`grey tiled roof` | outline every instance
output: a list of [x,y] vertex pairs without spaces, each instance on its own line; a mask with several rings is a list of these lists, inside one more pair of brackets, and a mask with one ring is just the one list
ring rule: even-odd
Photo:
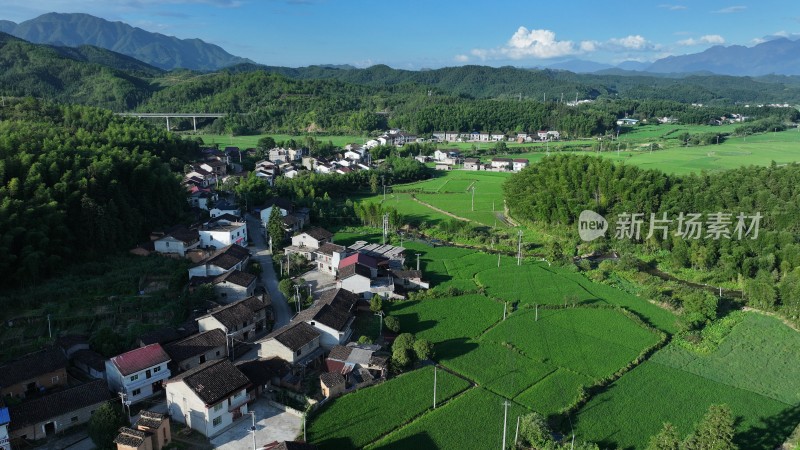
[[213,405],[242,389],[246,388],[250,383],[247,377],[235,367],[233,363],[226,359],[207,362],[169,380],[167,384],[182,381],[207,405]]
[[226,340],[225,333],[220,329],[214,329],[194,335],[180,341],[174,342],[166,345],[164,349],[174,362],[180,362],[185,360],[205,353],[217,347],[226,347]]
[[29,380],[38,376],[66,368],[68,363],[67,359],[61,349],[53,347],[25,355],[15,360],[4,363],[0,368],[0,386],[8,387],[24,381]]
[[320,336],[320,332],[310,325],[302,321],[296,322],[280,328],[266,336],[263,340],[274,339],[292,351],[296,351]]

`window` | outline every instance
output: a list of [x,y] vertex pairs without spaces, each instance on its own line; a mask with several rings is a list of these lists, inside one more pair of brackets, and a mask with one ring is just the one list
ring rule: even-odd
[[302,349],[298,349],[295,353],[298,357],[301,353]]
[[134,375],[133,375],[130,377],[130,381],[134,381],[138,380],[138,374]]
[[58,383],[59,380],[59,376],[55,376],[51,378],[51,381],[53,384]]
[[141,394],[141,389],[137,389],[139,388],[135,389],[131,392],[132,397],[133,396],[137,396]]
[[153,372],[156,373],[156,372],[160,372],[161,368],[160,366],[157,366],[153,368]]
[[75,423],[78,422],[78,416],[73,416],[72,418],[71,416],[71,420],[70,418],[71,423]]
[[216,356],[220,356],[221,353],[218,349],[216,352]]
[[216,427],[220,425],[222,421],[222,416],[219,416],[214,419],[212,423],[214,427]]
[[220,411],[223,407],[223,404],[221,403],[219,403],[213,407],[213,411],[216,412]]
[[236,399],[242,396],[242,392],[240,391],[241,392],[237,392],[233,397],[233,399]]
[[164,246],[169,247],[169,242],[168,241],[164,243],[167,244]]

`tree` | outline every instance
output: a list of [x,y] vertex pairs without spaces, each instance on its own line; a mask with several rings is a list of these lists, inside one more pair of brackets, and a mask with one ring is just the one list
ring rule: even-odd
[[267,229],[270,240],[271,238],[272,244],[273,254],[278,250],[282,248],[282,244],[284,239],[284,232],[282,215],[279,206],[275,205],[272,207],[268,222]]
[[373,342],[371,338],[365,335],[361,335],[357,341],[360,344],[372,344]]
[[408,367],[411,362],[411,358],[408,350],[401,348],[392,350],[392,362],[396,368],[401,369]]
[[275,148],[276,144],[275,139],[269,136],[266,136],[259,139],[257,144],[258,148],[265,150],[269,150]]
[[414,342],[413,347],[414,352],[418,360],[422,361],[432,359],[434,352],[433,344],[429,340],[425,339],[419,339]]
[[292,297],[295,293],[295,285],[294,281],[290,278],[285,278],[279,282],[279,288],[280,292],[284,294],[287,299]]
[[718,299],[709,293],[698,291],[693,291],[683,296],[683,306],[682,319],[689,329],[696,329],[701,327],[706,323],[717,318]]
[[547,259],[552,263],[560,263],[564,258],[563,250],[559,242],[553,241],[548,248],[547,255]]
[[373,194],[378,192],[378,186],[379,186],[378,182],[378,178],[377,174],[373,173],[370,178],[369,180],[370,190]]
[[647,450],[679,450],[681,441],[680,436],[676,428],[670,422],[665,422],[661,431],[657,435],[652,436],[647,447]]
[[748,305],[757,308],[768,311],[773,309],[776,301],[776,294],[775,285],[770,274],[764,270],[760,270],[755,278],[747,281],[745,290],[747,295]]
[[400,331],[400,325],[399,321],[396,317],[392,316],[387,316],[383,319],[384,321],[384,326],[391,331],[396,333]]
[[403,350],[412,351],[415,340],[414,336],[410,333],[403,333],[398,335],[393,343],[392,348],[393,351],[402,349]]
[[381,297],[377,295],[374,295],[370,300],[370,309],[373,313],[377,313],[383,310],[383,303]]
[[737,450],[738,446],[733,443],[733,437],[735,432],[734,421],[730,408],[726,405],[711,405],[703,420],[696,425],[695,429],[687,438],[684,444],[684,450]]
[[99,449],[115,449],[116,447],[113,441],[117,435],[120,427],[130,425],[124,416],[121,406],[115,403],[107,402],[99,407],[92,415],[88,424],[88,435]]
[[524,445],[537,449],[545,447],[553,443],[551,432],[544,417],[540,413],[532,412],[521,417],[520,424],[520,436]]

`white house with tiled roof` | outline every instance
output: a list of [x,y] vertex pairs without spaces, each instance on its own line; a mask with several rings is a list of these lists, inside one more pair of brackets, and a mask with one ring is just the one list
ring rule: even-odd
[[113,357],[106,362],[106,374],[109,387],[112,391],[125,394],[126,400],[135,403],[152,396],[162,390],[162,382],[170,377],[171,373],[168,367],[171,358],[163,349],[160,344],[150,344]]
[[250,384],[249,379],[227,359],[220,359],[202,364],[169,380],[166,385],[167,408],[172,419],[182,423],[208,437],[216,436],[248,412],[247,403],[250,399],[246,391]]

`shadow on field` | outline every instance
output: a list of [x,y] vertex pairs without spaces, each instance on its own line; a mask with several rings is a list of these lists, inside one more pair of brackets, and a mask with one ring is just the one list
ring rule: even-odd
[[398,450],[415,449],[419,450],[430,449],[435,449],[439,448],[426,432],[421,432],[388,444],[377,447],[376,448],[383,450]]
[[734,436],[734,441],[738,444],[740,449],[773,449],[779,447],[792,432],[800,421],[800,405],[796,405],[787,408],[777,415],[768,418],[762,419],[759,425],[751,428]]
[[439,361],[445,361],[453,359],[468,353],[478,347],[477,343],[472,342],[467,338],[456,338],[443,341],[439,343],[435,344],[435,350],[436,356]]
[[357,450],[357,447],[353,444],[351,439],[347,438],[334,438],[321,441],[316,443],[317,447],[322,450]]
[[391,314],[399,320],[401,332],[409,332],[415,334],[432,328],[439,322],[431,320],[420,321],[417,313],[397,314],[397,310],[393,309]]

